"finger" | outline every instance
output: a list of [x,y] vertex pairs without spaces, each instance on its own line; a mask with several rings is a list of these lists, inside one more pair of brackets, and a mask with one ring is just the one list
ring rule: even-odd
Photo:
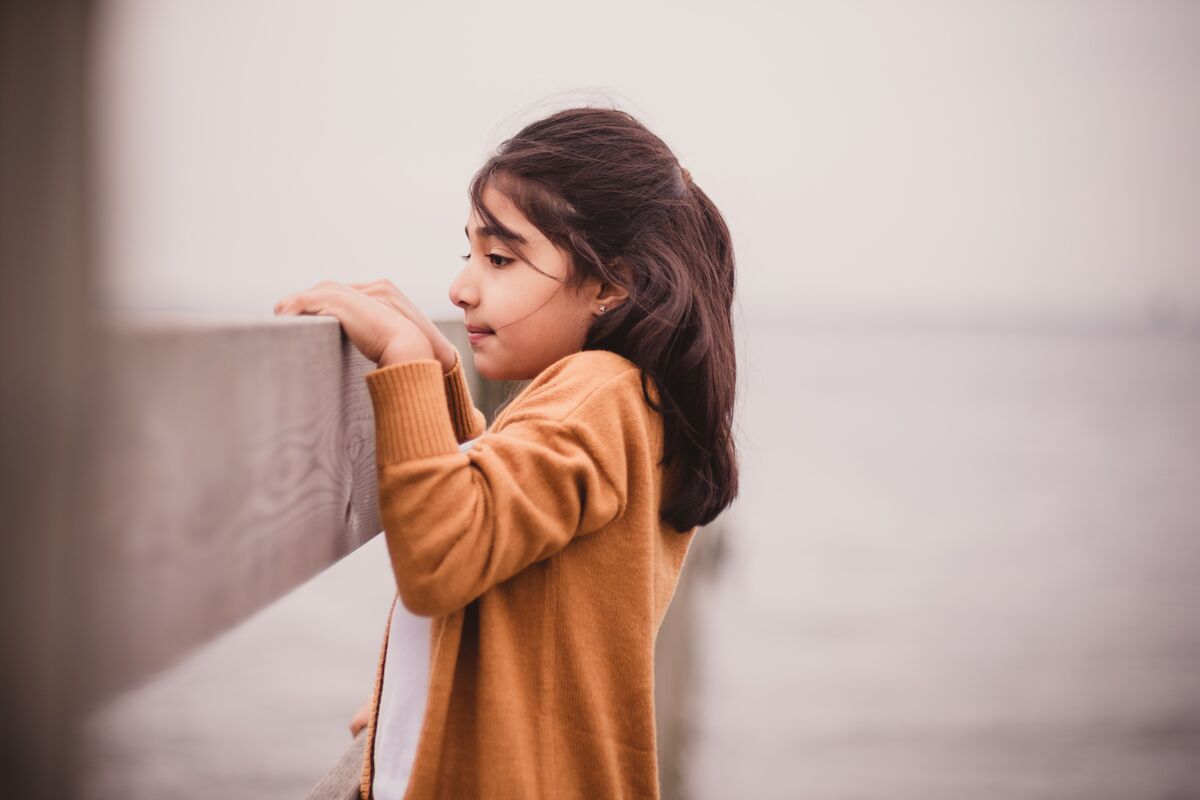
[[408,305],[408,300],[391,281],[384,279],[379,279],[374,281],[358,283],[352,283],[347,285],[361,292],[372,296],[381,297],[386,297],[394,301],[398,301]]
[[380,281],[356,283],[347,284],[347,286],[362,294],[380,301],[392,308],[399,311],[404,311],[403,307],[396,303],[385,285]]
[[386,295],[386,290],[377,282],[372,282],[368,283],[355,283],[347,284],[347,287],[361,294],[374,297],[380,297]]
[[275,304],[274,309],[277,315],[283,314],[302,313],[302,309],[310,305],[315,296],[330,291],[326,289],[322,289],[319,284],[311,288],[290,294],[281,299]]
[[299,293],[286,298],[277,305],[276,313],[284,315],[291,314],[313,314],[317,315],[328,314],[336,315],[339,293],[336,289],[322,288]]
[[405,296],[401,293],[387,279],[348,285],[361,293],[378,300],[391,308],[404,314],[410,318],[414,318],[415,309]]
[[385,279],[378,279],[371,281],[347,283],[346,286],[351,288],[357,291],[375,296],[383,296],[390,295],[395,289],[391,282]]
[[381,283],[386,287],[386,289],[407,306],[416,308],[415,307],[411,300],[390,280],[386,279],[381,279]]
[[367,290],[392,294],[393,293],[402,297],[404,296],[397,286],[390,280],[385,278],[381,278],[370,281],[358,282],[352,282],[345,285],[360,291],[365,291]]
[[305,293],[295,293],[284,298],[277,302],[275,306],[275,311],[276,315],[285,315],[301,313],[303,308],[307,306],[309,301],[306,297]]
[[276,302],[273,309],[276,315],[281,315],[290,313],[290,307],[294,300],[295,295],[288,295]]

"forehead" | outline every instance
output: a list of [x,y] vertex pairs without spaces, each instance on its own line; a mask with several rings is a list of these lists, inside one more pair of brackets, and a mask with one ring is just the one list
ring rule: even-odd
[[[518,236],[531,247],[549,243],[546,238],[524,215],[516,206],[510,198],[490,185],[485,186],[482,195],[483,204],[500,222],[507,229]],[[491,238],[504,239],[499,233],[483,227],[486,222],[476,214],[475,209],[471,207],[466,225],[468,236],[472,238]]]

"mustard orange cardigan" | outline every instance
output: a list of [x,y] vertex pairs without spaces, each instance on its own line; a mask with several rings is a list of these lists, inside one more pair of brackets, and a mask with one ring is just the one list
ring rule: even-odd
[[[365,376],[374,408],[380,516],[401,603],[413,613],[432,617],[428,698],[406,798],[657,798],[658,784],[653,695],[654,640],[673,593],[695,528],[681,534],[658,519],[662,493],[673,483],[660,465],[663,420],[646,403],[637,366],[609,351],[590,350],[569,354],[542,371],[484,430],[485,417],[473,407],[460,361],[446,374],[437,360],[421,359],[376,369]],[[387,642],[380,653],[361,780],[361,798],[371,799],[374,735]],[[459,442],[478,437],[472,448],[460,453]],[[653,381],[646,379],[650,397],[659,400]]]

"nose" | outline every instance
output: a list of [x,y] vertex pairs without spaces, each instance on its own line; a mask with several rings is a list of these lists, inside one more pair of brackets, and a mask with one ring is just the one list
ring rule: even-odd
[[468,275],[470,264],[466,264],[449,287],[449,298],[452,304],[464,310],[478,305],[478,293]]

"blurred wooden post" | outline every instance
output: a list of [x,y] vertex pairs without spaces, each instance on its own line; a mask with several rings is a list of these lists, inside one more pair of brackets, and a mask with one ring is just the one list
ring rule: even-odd
[[85,116],[85,60],[92,4],[78,0],[0,3],[0,508],[4,521],[4,555],[0,558],[4,644],[0,658],[0,718],[5,726],[0,765],[5,797],[62,799],[75,796],[77,743],[74,733],[82,673],[88,658],[79,641],[80,577],[86,568],[86,521],[81,502],[85,471],[85,407],[89,346],[90,270],[87,198],[89,184]]
[[723,516],[695,532],[673,599],[658,633],[655,648],[655,715],[660,793],[663,800],[681,800],[689,795],[687,781],[688,755],[693,744],[698,710],[697,697],[700,675],[698,667],[700,637],[703,629],[700,604],[704,584],[718,574],[725,560],[727,525]]

